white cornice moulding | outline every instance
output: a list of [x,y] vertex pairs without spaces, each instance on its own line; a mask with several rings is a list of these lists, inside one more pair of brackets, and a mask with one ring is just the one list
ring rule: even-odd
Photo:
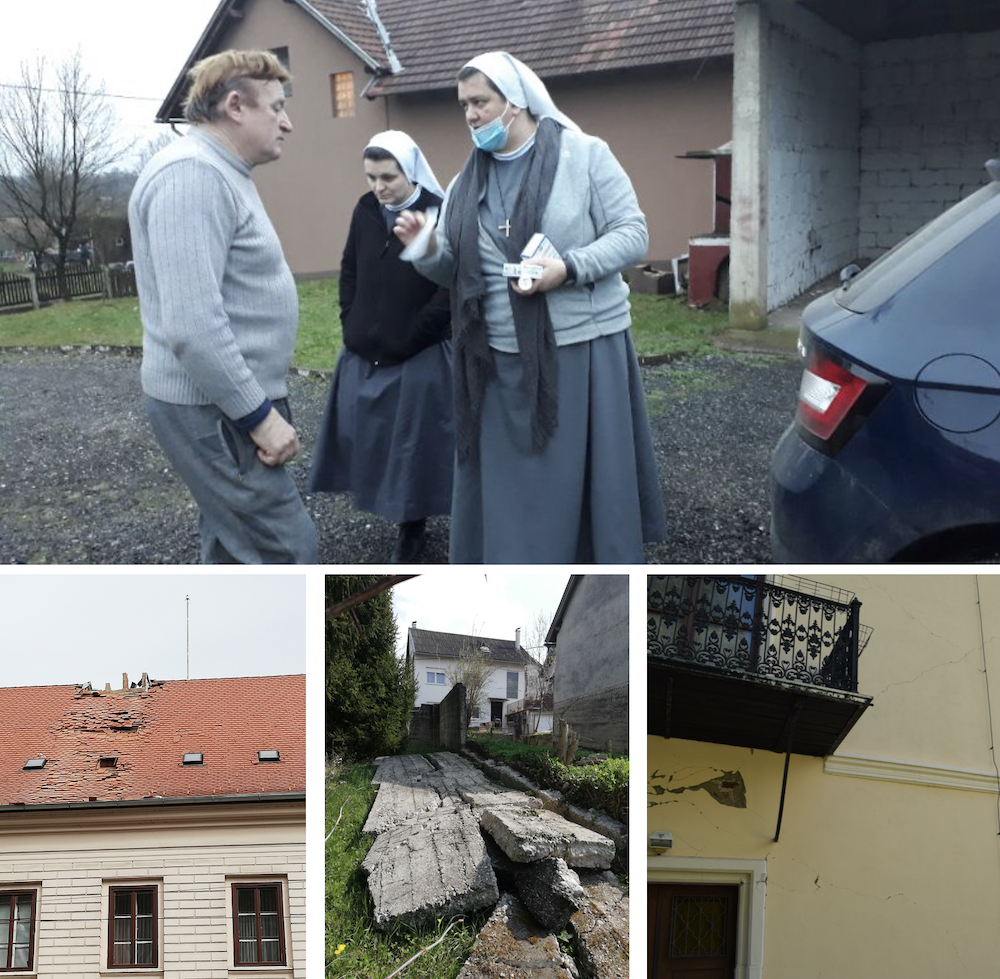
[[846,754],[836,754],[824,758],[824,772],[828,774],[906,783],[934,787],[984,792],[996,795],[1000,789],[1000,781],[995,771],[979,771],[929,765],[896,759]]

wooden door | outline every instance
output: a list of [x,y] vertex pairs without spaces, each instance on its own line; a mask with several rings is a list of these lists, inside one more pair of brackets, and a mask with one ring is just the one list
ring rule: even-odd
[[648,979],[733,979],[736,963],[737,916],[739,891],[737,886],[705,886],[693,884],[648,884]]

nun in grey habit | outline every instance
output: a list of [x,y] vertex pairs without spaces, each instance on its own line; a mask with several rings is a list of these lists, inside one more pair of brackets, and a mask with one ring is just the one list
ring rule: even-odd
[[[473,58],[458,75],[458,95],[476,148],[448,189],[437,224],[405,210],[395,228],[417,270],[451,290],[457,459],[451,516],[450,560],[454,563],[644,563],[644,543],[666,537],[664,508],[637,361],[630,335],[629,292],[620,272],[644,258],[649,236],[631,182],[605,142],[586,134],[555,107],[543,83],[530,68],[503,51]],[[504,263],[519,263],[526,243],[540,231],[554,250],[538,260],[542,277],[528,281],[505,276]]]

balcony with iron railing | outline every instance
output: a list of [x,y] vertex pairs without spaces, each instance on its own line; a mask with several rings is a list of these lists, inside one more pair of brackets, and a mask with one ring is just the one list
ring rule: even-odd
[[872,630],[859,622],[860,603],[852,593],[817,582],[790,576],[700,576],[670,575],[648,577],[647,600],[648,730],[649,734],[815,755],[832,754],[872,700],[858,691],[858,661]]

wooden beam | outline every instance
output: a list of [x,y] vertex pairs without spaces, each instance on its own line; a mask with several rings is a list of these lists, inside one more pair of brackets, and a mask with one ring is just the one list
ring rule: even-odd
[[416,575],[390,575],[382,578],[372,585],[354,594],[348,598],[331,606],[326,609],[326,620],[331,620],[361,603],[404,581],[418,576]]

